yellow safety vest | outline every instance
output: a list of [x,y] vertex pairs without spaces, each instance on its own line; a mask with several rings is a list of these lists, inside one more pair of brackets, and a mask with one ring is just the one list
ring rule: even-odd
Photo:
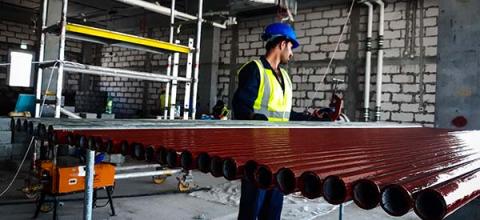
[[292,84],[290,78],[288,74],[285,69],[280,68],[284,84],[285,92],[282,88],[276,77],[274,72],[270,69],[265,68],[260,60],[254,60],[258,67],[260,75],[260,82],[256,100],[255,100],[253,108],[255,113],[261,114],[265,115],[268,119],[268,121],[280,122],[283,121],[289,121],[291,108],[292,108]]

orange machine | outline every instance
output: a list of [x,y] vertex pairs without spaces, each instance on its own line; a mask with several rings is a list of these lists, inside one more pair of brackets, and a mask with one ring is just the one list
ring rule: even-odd
[[[40,161],[40,175],[44,177],[46,175],[50,176],[48,183],[44,185],[44,190],[51,194],[58,194],[71,193],[76,192],[83,191],[85,187],[85,173],[84,166],[77,166],[57,167],[50,161]],[[95,164],[94,171],[94,189],[105,187],[110,187],[114,185],[115,167],[114,165],[106,163]]]

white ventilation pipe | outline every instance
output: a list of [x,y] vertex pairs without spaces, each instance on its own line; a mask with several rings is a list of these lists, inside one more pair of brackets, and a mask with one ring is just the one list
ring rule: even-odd
[[[165,15],[170,15],[171,13],[171,9],[167,7],[162,6],[158,4],[153,3],[141,0],[115,0],[122,3],[140,7],[150,11]],[[197,20],[197,16],[192,15],[177,11],[175,11],[175,18],[182,20]],[[202,20],[204,22],[212,24],[212,26],[224,29],[226,29],[226,25],[224,24]]]
[[373,6],[370,2],[366,1],[360,1],[359,3],[365,4],[368,8],[367,34],[366,51],[365,75],[365,79],[364,100],[364,121],[369,121],[369,113],[370,91],[371,69],[372,41],[372,37],[373,15]]
[[379,5],[379,24],[378,43],[377,66],[376,90],[376,100],[375,117],[375,121],[380,121],[381,106],[382,98],[382,88],[383,66],[383,59],[384,29],[384,2],[380,0],[373,0],[371,1]]

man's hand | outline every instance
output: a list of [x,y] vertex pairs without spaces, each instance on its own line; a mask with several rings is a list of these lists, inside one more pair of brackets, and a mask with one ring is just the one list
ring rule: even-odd
[[308,108],[304,113],[308,116],[310,121],[331,121],[330,117],[331,109],[327,108],[321,108],[323,109],[317,108]]

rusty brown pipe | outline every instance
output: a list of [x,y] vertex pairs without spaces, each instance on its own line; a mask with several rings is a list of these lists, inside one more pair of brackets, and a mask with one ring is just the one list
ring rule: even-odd
[[201,172],[206,173],[210,172],[210,168],[211,158],[209,154],[205,152],[200,152],[196,159],[197,165],[197,167]]
[[154,162],[155,160],[155,147],[151,145],[149,145],[149,147],[148,145],[146,149],[145,147],[145,160],[148,162]]
[[166,159],[167,161],[167,165],[171,168],[181,167],[179,166],[181,165],[180,156],[178,152],[172,149],[168,149],[170,150],[167,150],[167,155]]
[[210,173],[215,177],[222,177],[223,175],[223,165],[224,161],[221,157],[215,156],[214,156],[210,158]]
[[241,165],[234,159],[230,157],[231,158],[228,158],[224,159],[223,168],[223,176],[228,180],[232,180],[239,179],[243,176],[244,172],[244,168],[245,168],[244,164],[241,164]]
[[[425,165],[412,169],[408,168],[404,169],[396,170],[388,172],[384,172],[379,175],[374,176],[369,178],[362,178],[352,183],[353,195],[353,199],[356,204],[360,207],[364,209],[372,209],[376,207],[380,202],[381,196],[381,190],[384,186],[401,178],[408,178],[418,174],[426,169]],[[456,158],[449,158],[438,161],[435,164],[436,170],[441,170],[445,165],[456,166],[468,163],[479,158],[477,154],[472,156],[468,156]]]
[[480,182],[480,169],[476,170],[449,181],[448,182],[422,191],[415,195],[415,205],[414,209],[416,214],[423,219],[430,220],[441,220],[459,208],[478,197],[480,194],[480,190],[478,186]]
[[[451,156],[457,151],[452,151],[450,152],[443,152],[434,156],[430,154],[420,154],[420,156],[404,160],[394,160],[390,163],[380,164],[367,169],[363,169],[355,172],[343,173],[341,171],[336,174],[332,175],[326,177],[323,184],[324,189],[323,190],[325,200],[332,204],[340,204],[351,199],[353,194],[352,192],[353,182],[360,179],[385,173],[399,173],[405,176],[410,175],[414,172],[418,172],[425,169],[430,168],[449,165],[456,160],[456,162],[462,161],[464,162],[473,157],[475,158],[479,158],[474,152],[467,155],[456,158]],[[377,197],[371,196],[372,199]],[[366,202],[370,204],[374,202]],[[357,192],[359,195],[361,192]],[[462,153],[468,152],[466,151]]]
[[145,149],[143,144],[139,143],[134,143],[132,144],[132,148],[133,158],[134,158],[138,160],[145,160]]
[[196,165],[197,165],[194,160],[194,157],[190,151],[186,150],[184,150],[180,155],[180,163],[182,168],[188,170],[196,169]]
[[167,163],[167,156],[168,152],[166,148],[162,146],[155,148],[155,156],[156,162],[157,162],[162,165],[166,165]]
[[449,167],[443,170],[434,172],[428,175],[410,179],[403,180],[398,183],[394,183],[382,188],[380,205],[389,214],[395,216],[401,216],[405,214],[413,208],[413,194],[419,191],[458,177],[466,173],[474,171],[480,167],[480,160],[476,160],[472,162],[453,167]]
[[121,140],[120,147],[120,152],[123,156],[127,156],[128,155],[130,151],[130,147],[128,141],[124,140],[122,142]]

